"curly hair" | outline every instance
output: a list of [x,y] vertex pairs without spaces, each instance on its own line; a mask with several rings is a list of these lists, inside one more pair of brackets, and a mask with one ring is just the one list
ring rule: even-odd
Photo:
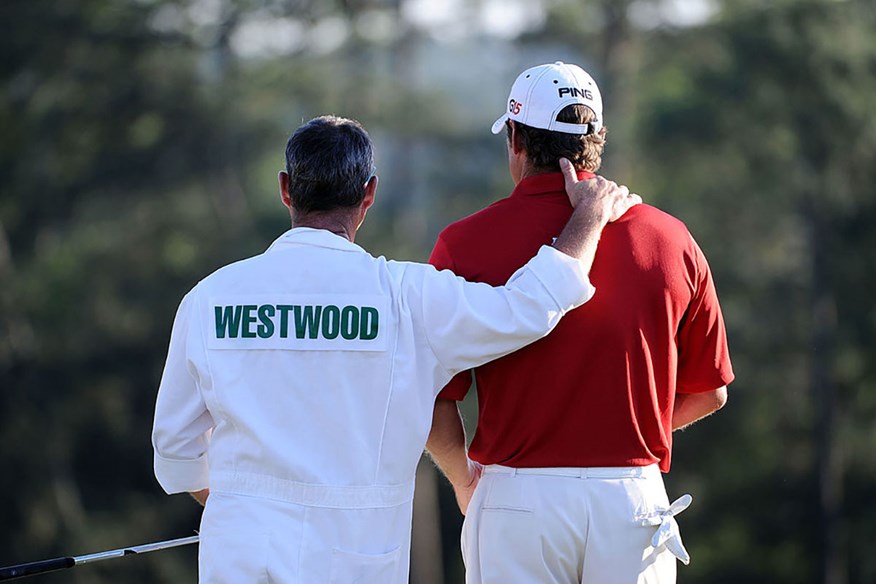
[[[595,172],[600,168],[607,130],[603,127],[597,132],[584,135],[571,134],[535,128],[516,122],[515,126],[523,148],[534,167],[542,171],[559,171],[559,158],[564,157],[570,160],[576,169]],[[557,116],[557,121],[576,124],[586,124],[594,122],[597,117],[590,108],[581,104],[572,104],[561,110]],[[511,138],[511,126],[506,122],[506,134],[509,142]]]

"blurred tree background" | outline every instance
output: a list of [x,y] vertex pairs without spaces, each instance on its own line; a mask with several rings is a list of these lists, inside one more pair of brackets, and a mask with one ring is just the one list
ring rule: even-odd
[[[876,583],[876,454],[876,115],[876,5],[870,0],[8,0],[0,3],[0,391],[0,565],[190,535],[200,511],[187,497],[165,497],[152,476],[150,436],[152,408],[176,303],[200,278],[225,263],[260,252],[289,225],[275,186],[286,137],[302,122],[325,112],[361,119],[376,142],[381,192],[358,241],[372,253],[424,261],[441,227],[511,192],[503,141],[488,132],[519,70],[558,59],[583,65],[603,87],[609,140],[603,172],[686,222],[710,259],[727,321],[737,378],[723,412],[676,437],[676,461],[667,482],[671,497],[692,491],[697,502],[681,519],[693,563],[679,571],[681,583]],[[460,583],[459,517],[449,486],[424,462],[419,471],[411,581],[415,584]],[[196,582],[194,547],[36,577],[32,582],[125,583]]]

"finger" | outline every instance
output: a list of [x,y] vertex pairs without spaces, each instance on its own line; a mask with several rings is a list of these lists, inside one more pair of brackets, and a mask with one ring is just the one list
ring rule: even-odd
[[642,198],[637,195],[631,194],[623,198],[616,199],[612,207],[612,213],[609,222],[613,222],[619,219],[632,207],[642,202]]
[[612,193],[623,193],[625,194],[629,192],[628,189],[625,185],[621,185],[614,181],[597,175],[596,177],[607,190]]
[[566,188],[568,192],[579,182],[578,179],[577,174],[572,164],[568,159],[561,157],[559,161],[560,168],[563,174]]

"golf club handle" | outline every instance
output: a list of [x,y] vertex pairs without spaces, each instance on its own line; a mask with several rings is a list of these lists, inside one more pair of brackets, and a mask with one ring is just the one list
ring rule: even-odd
[[73,557],[60,557],[51,559],[26,563],[17,565],[0,568],[0,580],[12,580],[31,575],[64,569],[71,568],[75,565],[75,561]]

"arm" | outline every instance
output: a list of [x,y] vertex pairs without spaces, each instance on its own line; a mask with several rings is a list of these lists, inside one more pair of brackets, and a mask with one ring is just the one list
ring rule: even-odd
[[465,515],[469,502],[481,475],[482,466],[467,457],[465,433],[456,400],[437,399],[435,404],[431,431],[426,444],[427,452],[443,474],[447,477],[454,489],[460,510]]
[[672,422],[672,430],[683,429],[721,409],[727,403],[727,394],[726,385],[713,391],[700,393],[688,394],[676,393]]
[[708,264],[702,251],[691,236],[688,254],[692,261],[688,262],[691,278],[696,287],[677,335],[679,351],[677,381],[672,423],[673,430],[682,429],[722,408],[727,400],[727,386],[734,378],[730,358],[725,327],[715,287]]
[[189,293],[181,303],[173,325],[168,355],[157,396],[152,436],[155,476],[167,494],[202,491],[208,487],[208,467],[206,455],[214,422],[201,395],[197,379],[198,372],[192,361],[203,348],[198,336],[189,334],[193,308],[196,299]]
[[189,493],[201,506],[205,506],[205,505],[210,493],[209,488]]

